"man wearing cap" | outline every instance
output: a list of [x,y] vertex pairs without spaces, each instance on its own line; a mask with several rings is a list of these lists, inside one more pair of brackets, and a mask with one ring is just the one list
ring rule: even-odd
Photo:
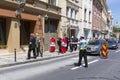
[[81,65],[82,57],[84,57],[85,65],[84,67],[88,67],[87,57],[86,53],[87,41],[83,38],[85,37],[81,36],[80,39],[79,43],[78,41],[79,45],[79,59],[78,63],[75,63],[75,66],[80,66]]

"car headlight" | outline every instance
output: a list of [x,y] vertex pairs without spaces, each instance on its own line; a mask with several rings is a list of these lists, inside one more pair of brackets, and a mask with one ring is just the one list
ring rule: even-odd
[[96,50],[100,48],[97,46],[94,47],[95,51]]
[[115,46],[117,45],[113,45],[111,46]]

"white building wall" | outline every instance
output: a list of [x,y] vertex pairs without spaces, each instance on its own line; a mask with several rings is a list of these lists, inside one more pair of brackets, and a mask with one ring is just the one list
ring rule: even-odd
[[[86,37],[84,33],[85,33],[84,30],[85,29],[86,29],[90,32],[88,32],[88,37],[86,38],[92,38],[92,0],[83,0],[82,5],[82,36]],[[85,12],[85,8],[86,10],[86,20],[84,20]],[[89,18],[89,12],[91,12],[90,17],[90,21]]]
[[[65,27],[65,25],[67,30],[70,26],[70,30],[75,30],[75,34],[74,35],[79,38],[80,27],[81,25],[81,18],[82,20],[81,15],[82,17],[81,12],[82,12],[81,9],[82,9],[81,6],[81,0],[80,1],[78,0],[76,3],[76,0],[60,0],[59,2],[61,3],[62,13],[61,24],[62,22],[62,27]],[[72,33],[71,36],[73,35]]]

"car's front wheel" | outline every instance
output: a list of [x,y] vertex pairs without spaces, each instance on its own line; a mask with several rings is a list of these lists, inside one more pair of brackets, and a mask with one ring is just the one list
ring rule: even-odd
[[100,50],[98,54],[100,57],[102,55],[102,51]]

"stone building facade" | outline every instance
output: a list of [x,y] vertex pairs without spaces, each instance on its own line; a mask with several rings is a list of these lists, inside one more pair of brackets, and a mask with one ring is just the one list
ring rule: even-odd
[[[3,0],[1,1],[0,2],[0,35],[0,46],[6,46],[4,48],[10,52],[13,52],[15,48],[17,51],[24,50],[25,46],[27,48],[30,35],[30,33],[36,33],[36,32],[40,34],[41,40],[41,46],[44,50],[48,50],[48,47],[45,47],[49,45],[49,38],[52,36],[48,36],[48,34],[52,34],[56,36],[58,35],[56,33],[59,26],[59,22],[61,17],[60,12],[61,14],[61,8],[55,5],[52,5],[47,2],[46,2],[39,0]],[[4,47],[0,47],[2,48]]]
[[59,4],[60,2],[60,5],[61,9],[62,7],[61,14],[62,12],[61,17],[61,23],[60,34],[61,32],[60,36],[63,37],[63,35],[66,35],[68,37],[74,36],[79,38],[81,34],[82,26],[81,27],[82,23],[81,20],[82,22],[82,0],[60,0]]

